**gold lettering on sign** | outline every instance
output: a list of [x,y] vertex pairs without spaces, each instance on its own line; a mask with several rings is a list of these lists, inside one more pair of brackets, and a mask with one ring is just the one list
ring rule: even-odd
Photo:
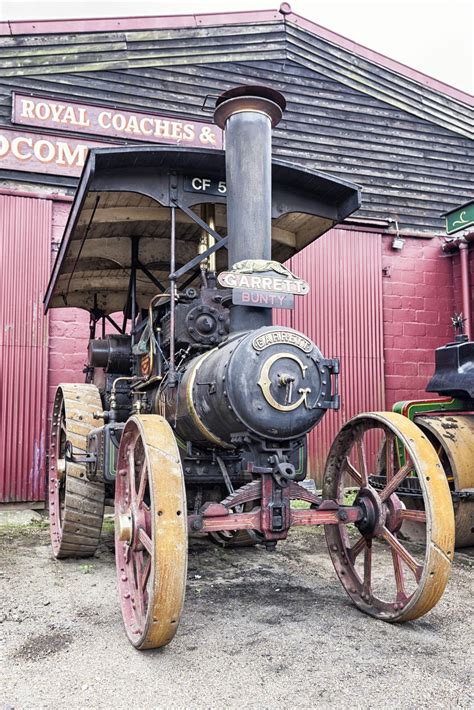
[[85,163],[89,148],[104,145],[95,141],[82,142],[75,139],[67,139],[33,133],[20,134],[16,131],[0,128],[0,169],[10,169],[14,170],[79,176]]
[[12,119],[13,123],[30,125],[37,127],[51,127],[64,130],[114,137],[141,139],[147,142],[178,144],[222,148],[222,132],[217,126],[187,119],[183,119],[146,114],[138,111],[116,110],[111,107],[81,104],[42,97],[29,97],[14,93]]

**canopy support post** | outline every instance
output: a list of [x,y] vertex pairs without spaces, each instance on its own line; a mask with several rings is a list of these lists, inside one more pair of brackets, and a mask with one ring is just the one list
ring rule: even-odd
[[176,206],[172,205],[170,209],[171,217],[171,233],[170,256],[170,277],[169,275],[170,284],[170,353],[168,381],[170,386],[174,387],[176,383],[175,356],[175,311],[176,289],[176,276],[175,272],[176,264]]

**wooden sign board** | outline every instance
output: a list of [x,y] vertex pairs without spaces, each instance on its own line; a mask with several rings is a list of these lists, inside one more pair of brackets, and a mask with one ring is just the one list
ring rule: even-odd
[[54,98],[14,93],[12,105],[12,123],[26,125],[44,129],[56,129],[56,130],[143,142],[220,149],[223,144],[223,132],[216,125],[187,118],[165,116],[152,113],[125,110],[103,105],[85,104],[73,101],[64,101]]

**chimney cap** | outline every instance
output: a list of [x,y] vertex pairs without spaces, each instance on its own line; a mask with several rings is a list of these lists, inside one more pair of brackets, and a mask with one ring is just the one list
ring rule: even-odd
[[232,115],[244,111],[253,111],[267,114],[271,121],[273,128],[279,123],[286,105],[286,101],[281,93],[269,87],[257,85],[242,85],[233,88],[221,94],[216,101],[216,107],[214,115],[215,123],[224,130],[227,119]]
[[216,100],[216,108],[225,101],[235,98],[242,97],[253,97],[267,99],[277,104],[283,113],[286,107],[286,101],[283,95],[278,91],[267,86],[261,85],[239,85],[222,93]]

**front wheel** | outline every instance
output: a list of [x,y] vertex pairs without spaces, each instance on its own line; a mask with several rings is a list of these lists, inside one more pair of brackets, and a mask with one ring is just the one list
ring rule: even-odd
[[115,552],[118,586],[123,619],[127,635],[132,644],[139,649],[157,648],[168,644],[173,638],[178,627],[184,600],[187,566],[187,525],[184,480],[180,457],[173,431],[165,419],[157,415],[135,415],[128,420],[122,434],[118,456],[115,496]]
[[[454,547],[454,519],[448,483],[436,452],[426,436],[407,418],[395,413],[380,412],[357,415],[341,429],[330,450],[324,475],[323,498],[360,507],[362,517],[354,526],[341,524],[324,526],[330,556],[343,587],[359,609],[379,619],[400,622],[419,618],[433,608],[443,594],[449,577]],[[419,547],[411,546],[404,541],[400,531],[404,520],[417,521],[424,529],[424,541]],[[414,488],[410,483],[415,477],[420,492],[418,509],[406,509],[402,498]],[[384,480],[378,475],[377,458],[382,446],[385,452],[385,469]],[[404,447],[404,461],[402,466],[395,465],[394,446]],[[347,500],[349,492],[352,500]]]

